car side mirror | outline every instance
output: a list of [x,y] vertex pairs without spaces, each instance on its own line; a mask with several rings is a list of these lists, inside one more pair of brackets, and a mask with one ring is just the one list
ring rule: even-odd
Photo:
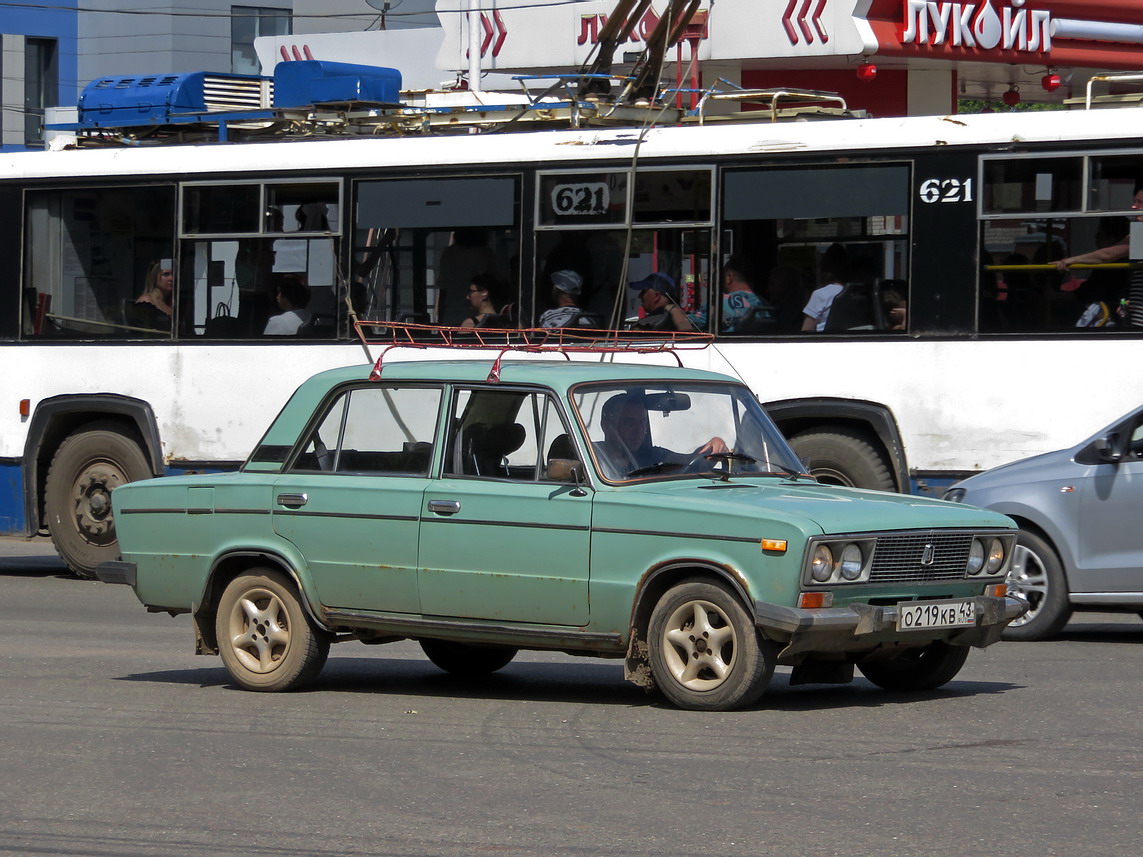
[[1113,434],[1107,436],[1098,438],[1093,441],[1092,446],[1096,453],[1100,461],[1112,463],[1119,462],[1122,458],[1122,452],[1119,447],[1117,435]]
[[579,488],[582,482],[582,472],[580,462],[576,459],[553,458],[548,460],[547,467],[547,475],[550,480],[574,484]]

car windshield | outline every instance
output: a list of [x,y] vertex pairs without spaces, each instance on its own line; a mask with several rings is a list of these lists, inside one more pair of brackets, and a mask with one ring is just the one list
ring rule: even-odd
[[574,390],[572,399],[589,441],[598,472],[607,480],[618,481],[681,476],[797,476],[805,469],[747,388],[731,384],[705,383],[630,383],[622,385],[584,385]]

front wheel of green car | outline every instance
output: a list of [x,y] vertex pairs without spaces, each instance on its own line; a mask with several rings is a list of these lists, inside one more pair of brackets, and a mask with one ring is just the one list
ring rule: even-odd
[[960,671],[968,657],[970,647],[953,645],[940,641],[934,641],[926,646],[909,649],[891,657],[882,657],[859,662],[858,667],[869,681],[885,690],[896,691],[925,691],[935,689],[951,681]]
[[656,685],[670,702],[683,709],[723,711],[744,707],[756,701],[765,690],[772,676],[775,664],[773,647],[762,642],[750,617],[738,599],[723,586],[709,581],[691,580],[678,585],[667,591],[656,605],[650,617],[648,636],[650,665]]
[[294,690],[311,682],[321,670],[328,655],[330,641],[328,636],[311,624],[299,599],[292,581],[281,572],[270,569],[254,569],[236,578],[227,585],[219,602],[215,623],[218,646],[224,665],[236,683],[248,690],[270,692]]

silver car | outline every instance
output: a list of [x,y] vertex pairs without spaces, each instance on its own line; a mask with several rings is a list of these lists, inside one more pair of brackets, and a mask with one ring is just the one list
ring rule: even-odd
[[958,483],[944,494],[944,499],[992,509],[1012,517],[1020,527],[1013,563],[1008,576],[1009,591],[1025,598],[1031,605],[1028,612],[1005,629],[1005,640],[1039,640],[1053,636],[1063,628],[1075,610],[1143,612],[1143,408],[1139,408],[1074,447],[1002,465]]

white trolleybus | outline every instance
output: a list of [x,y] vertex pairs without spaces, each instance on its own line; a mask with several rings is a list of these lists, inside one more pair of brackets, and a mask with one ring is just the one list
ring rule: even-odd
[[[0,362],[0,532],[49,536],[72,569],[85,576],[117,551],[109,494],[117,484],[163,474],[238,467],[296,384],[317,370],[374,359],[354,333],[357,319],[453,325],[474,311],[468,289],[478,274],[516,327],[534,327],[553,299],[552,273],[574,271],[580,282],[579,306],[609,327],[641,312],[639,294],[627,285],[658,271],[674,282],[680,307],[715,339],[709,348],[679,352],[686,364],[727,372],[747,381],[819,479],[893,491],[938,491],[965,474],[1075,442],[1143,399],[1143,382],[1131,367],[1143,349],[1139,331],[1115,311],[1127,293],[1128,265],[1058,272],[1049,261],[1126,239],[1135,185],[1143,174],[1143,110],[1136,108],[890,119],[847,118],[809,94],[739,93],[769,108],[715,121],[704,104],[689,112],[601,95],[597,78],[557,80],[548,93],[477,106],[402,103],[395,72],[300,62],[280,64],[274,80],[196,75],[96,81],[84,92],[76,143],[57,151],[3,155],[0,173]],[[724,268],[729,260],[771,308],[730,324],[723,296]],[[816,288],[841,285],[821,331],[803,313]],[[1108,307],[1111,324],[1076,327],[1092,303]],[[281,311],[305,303],[282,335]],[[347,76],[358,99],[356,104],[336,93]],[[394,352],[387,360],[422,358],[431,352]],[[774,121],[797,112],[820,121]]]

